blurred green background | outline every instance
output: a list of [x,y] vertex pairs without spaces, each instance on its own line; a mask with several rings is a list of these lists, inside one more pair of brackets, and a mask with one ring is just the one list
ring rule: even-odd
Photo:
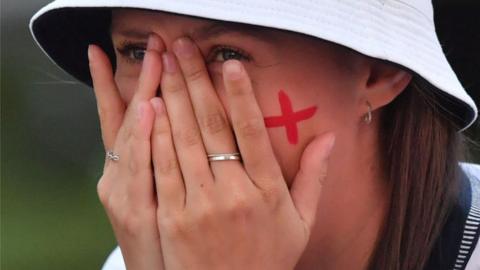
[[[92,90],[76,82],[50,62],[35,45],[28,31],[28,19],[41,7],[50,1],[43,0],[1,0],[1,168],[1,270],[24,269],[99,269],[110,251],[116,244],[108,222],[96,194],[96,182],[101,175],[104,153],[102,148],[94,97]],[[440,38],[450,60],[464,85],[478,103],[480,97],[480,6],[477,0],[436,1],[436,19]],[[467,132],[472,139],[480,138],[479,129],[476,125]],[[473,149],[474,157],[478,156],[478,150]]]
[[115,240],[109,224],[96,194],[96,183],[100,176],[104,157],[93,91],[76,82],[50,62],[35,44],[28,30],[29,18],[49,0],[1,0],[1,118],[2,131],[1,150],[1,270],[32,269],[99,269],[108,254],[115,246]]

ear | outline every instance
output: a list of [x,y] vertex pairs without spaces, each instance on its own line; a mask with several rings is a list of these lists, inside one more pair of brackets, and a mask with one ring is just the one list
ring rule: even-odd
[[371,105],[373,111],[387,105],[395,99],[405,89],[412,79],[412,75],[408,72],[398,67],[383,61],[375,59],[369,59],[367,66],[368,66],[367,71],[369,73],[364,75],[364,88],[361,95],[361,110],[360,114],[363,115],[366,113],[367,107],[365,104],[367,100]]

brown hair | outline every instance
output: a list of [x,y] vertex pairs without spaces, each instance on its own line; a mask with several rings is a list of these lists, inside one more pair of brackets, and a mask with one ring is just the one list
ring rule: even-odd
[[390,208],[375,250],[370,259],[369,270],[420,270],[425,267],[436,239],[439,235],[459,191],[460,181],[457,164],[462,156],[463,148],[463,139],[457,128],[441,105],[441,97],[433,91],[419,78],[415,78],[405,90],[382,112],[380,129],[382,165],[391,188]]

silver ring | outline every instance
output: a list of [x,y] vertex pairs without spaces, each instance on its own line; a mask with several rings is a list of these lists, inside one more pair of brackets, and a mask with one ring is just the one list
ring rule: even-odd
[[241,158],[240,153],[232,153],[228,154],[210,154],[207,156],[209,162],[216,161],[228,161],[237,160],[241,160]]
[[106,156],[107,159],[114,161],[118,161],[120,158],[118,154],[116,154],[112,151],[107,151]]

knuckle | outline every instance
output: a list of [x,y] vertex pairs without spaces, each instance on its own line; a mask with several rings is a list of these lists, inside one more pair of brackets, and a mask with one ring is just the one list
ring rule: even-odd
[[[268,205],[274,206],[275,207],[279,205],[281,203],[283,195],[283,189],[281,186],[272,184],[273,185],[269,185],[266,187],[262,188],[261,194],[262,194],[263,201]],[[266,180],[270,182],[272,181],[270,180]]]
[[235,220],[243,220],[248,219],[248,218],[252,213],[254,209],[253,205],[248,200],[242,196],[237,196],[230,204],[227,208],[227,212],[229,216]]
[[105,178],[103,177],[98,181],[97,186],[97,193],[100,201],[104,207],[108,209],[110,207],[108,203],[109,201],[109,191],[107,187]]
[[153,135],[156,139],[160,139],[168,138],[170,135],[170,128],[167,122],[164,122],[160,121],[160,122],[155,124],[152,133],[153,131]]
[[228,125],[226,118],[220,111],[210,113],[205,116],[200,122],[201,124],[203,129],[205,130],[210,134],[216,134],[223,131],[227,129]]
[[162,92],[171,93],[171,94],[178,93],[185,90],[185,88],[182,83],[181,83],[177,81],[171,81],[169,82],[164,84],[162,88],[161,89]]
[[112,178],[103,175],[97,184],[97,191],[101,202],[111,222],[126,235],[136,236],[142,233],[147,225],[155,222],[155,217],[156,205],[152,204],[138,203],[135,197],[117,188],[113,188],[108,180]]
[[157,125],[156,123],[152,131],[151,140],[151,147],[153,148],[162,147],[166,147],[163,145],[167,144],[171,144],[172,143],[171,130],[168,124],[169,123],[158,123]]
[[140,222],[136,220],[131,218],[126,218],[128,219],[124,219],[120,224],[121,227],[126,234],[126,235],[133,236],[137,236],[142,230],[144,225]]
[[179,169],[179,165],[177,160],[174,158],[168,158],[170,159],[166,159],[159,162],[155,168],[159,170],[157,171],[162,175],[170,175],[172,174]]
[[130,158],[128,162],[128,171],[129,171],[131,175],[138,175],[140,172],[141,171],[139,163],[135,158]]
[[126,128],[125,138],[124,141],[134,140],[138,140],[138,134],[135,129],[135,128],[136,127],[131,125]]
[[179,215],[174,215],[176,216],[172,216],[160,218],[157,221],[163,236],[167,236],[174,239],[185,238],[186,238],[191,227],[189,226],[188,225],[185,219]]
[[107,209],[108,215],[112,221],[121,231],[127,235],[132,236],[137,236],[143,232],[151,224],[155,224],[156,213],[156,209],[152,206],[144,205],[140,206],[135,204],[128,195],[117,194],[117,195],[109,197],[108,201],[109,208]]
[[128,155],[128,159],[125,163],[127,173],[132,177],[136,178],[143,177],[148,177],[149,174],[150,176],[151,170],[151,159],[147,159],[141,154],[137,152],[135,148],[131,148]]
[[216,215],[216,209],[212,204],[205,202],[201,204],[200,204],[196,211],[195,215],[192,218],[195,225],[201,227],[203,226],[208,227],[209,223],[210,225],[214,219]]
[[251,119],[237,122],[236,124],[239,135],[245,138],[256,138],[262,136],[264,132],[264,121],[256,118],[255,119]]
[[119,129],[118,133],[116,137],[116,143],[118,140],[119,144],[120,142],[123,143],[127,142],[132,136],[131,131],[130,133],[131,128],[124,122],[122,126]]
[[187,72],[186,70],[185,76],[187,80],[187,81],[194,82],[200,81],[202,79],[206,77],[206,70],[200,67],[191,67]]
[[143,142],[150,141],[151,135],[149,132],[148,136],[145,131],[140,125],[136,124],[134,124],[130,129],[130,137],[135,143],[139,143]]
[[170,134],[170,125],[167,119],[165,117],[164,119],[160,118],[156,118],[155,121],[152,131],[152,136],[156,139],[163,140],[169,138]]
[[120,215],[116,223],[117,223],[127,235],[134,236],[141,234],[144,231],[146,224],[150,223],[147,217],[141,216],[140,217],[138,213],[133,213],[129,212],[131,213],[124,213]]
[[196,146],[201,144],[202,140],[198,130],[194,129],[186,129],[188,130],[174,132],[174,138],[177,138],[178,142],[183,145],[187,147]]

